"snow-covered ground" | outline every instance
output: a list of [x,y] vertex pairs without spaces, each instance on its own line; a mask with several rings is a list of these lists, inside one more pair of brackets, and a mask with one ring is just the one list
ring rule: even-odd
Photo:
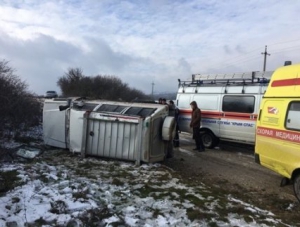
[[[13,139],[7,139],[7,137],[15,137],[15,133],[10,131],[6,131],[8,132],[4,132],[4,136],[2,139],[0,136],[0,144],[2,148],[11,149],[18,147],[22,145],[24,145],[20,142],[18,142]],[[38,126],[33,127],[26,131],[23,131],[19,133],[18,137],[25,137],[30,138],[36,141],[37,140],[42,140],[42,125],[38,125]]]
[[261,226],[274,226],[282,223],[270,212],[248,204],[230,195],[223,194],[201,183],[185,181],[179,177],[177,173],[160,164],[146,164],[137,167],[132,163],[117,161],[108,161],[95,158],[80,159],[80,157],[61,150],[49,150],[31,162],[8,164],[2,164],[0,171],[4,174],[16,170],[21,184],[0,197],[0,226],[4,226],[8,223],[15,223],[19,226],[71,226],[120,226]]
[[[244,202],[231,195],[226,194],[221,190],[222,184],[211,188],[192,179],[182,179],[177,173],[161,164],[145,164],[137,167],[133,163],[93,158],[87,158],[83,159],[64,150],[49,150],[44,150],[44,154],[30,161],[9,163],[0,163],[0,185],[6,177],[15,175],[16,182],[11,182],[14,186],[10,191],[0,194],[0,227],[9,226],[102,226],[207,226],[290,226],[280,221],[273,213]],[[21,136],[34,138],[34,140],[41,140],[42,129],[40,125],[21,135]],[[0,140],[1,146],[7,149],[15,148],[23,144],[12,141]],[[194,155],[190,150],[180,149],[188,155]]]

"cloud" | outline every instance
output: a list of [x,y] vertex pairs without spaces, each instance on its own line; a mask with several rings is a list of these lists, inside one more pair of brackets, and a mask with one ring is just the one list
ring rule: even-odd
[[179,73],[180,74],[184,74],[182,75],[187,74],[187,75],[191,74],[191,68],[190,64],[185,60],[187,59],[181,58],[178,61],[178,68],[177,66]]
[[57,79],[69,67],[81,67],[85,74],[91,75],[100,74],[112,74],[120,77],[131,86],[141,89],[147,93],[151,93],[151,84],[154,80],[156,91],[177,91],[177,78],[186,79],[191,73],[203,73],[262,70],[263,57],[260,53],[264,50],[264,46],[268,45],[268,50],[271,54],[267,62],[267,69],[272,70],[282,65],[285,60],[300,62],[300,58],[297,50],[287,50],[288,45],[292,46],[300,46],[300,40],[289,43],[283,43],[300,37],[299,24],[297,20],[300,3],[291,0],[283,1],[276,1],[267,0],[262,2],[257,0],[245,1],[232,0],[228,1],[204,1],[200,0],[182,1],[177,0],[124,1],[111,0],[53,1],[44,0],[38,1],[17,1],[0,0],[0,50],[0,57],[10,60],[20,75],[26,79],[34,92],[41,93],[56,86]]
[[224,45],[223,48],[224,48],[224,52],[227,54],[231,54],[232,52],[229,47],[228,45]]

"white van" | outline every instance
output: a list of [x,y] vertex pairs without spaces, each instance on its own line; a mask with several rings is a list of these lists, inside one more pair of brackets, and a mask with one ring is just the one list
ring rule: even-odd
[[219,139],[224,140],[250,144],[254,144],[255,140],[255,131],[256,121],[262,96],[265,92],[272,74],[272,72],[250,72],[248,73],[222,74],[206,75],[200,74],[192,75],[192,81],[183,81],[179,80],[179,85],[176,102],[180,112],[178,122],[179,130],[185,132],[191,132],[189,125],[191,117],[190,103],[195,100],[202,113],[202,119],[201,132],[203,142],[206,148],[211,148],[217,145]]

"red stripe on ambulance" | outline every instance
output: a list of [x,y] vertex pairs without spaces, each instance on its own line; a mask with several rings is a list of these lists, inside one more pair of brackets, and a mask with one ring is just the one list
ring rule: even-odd
[[291,86],[300,85],[300,78],[294,78],[290,79],[286,79],[278,80],[274,80],[271,85],[271,87],[276,87]]
[[268,128],[262,127],[258,127],[257,130],[257,135],[259,135],[267,137],[276,138],[281,140],[285,140],[293,142],[300,143],[300,133],[288,131],[286,130],[281,130]]

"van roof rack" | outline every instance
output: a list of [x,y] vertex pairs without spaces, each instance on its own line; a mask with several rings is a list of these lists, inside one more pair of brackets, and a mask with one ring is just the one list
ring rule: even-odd
[[192,81],[183,81],[179,80],[179,86],[199,86],[203,84],[208,84],[206,85],[215,84],[251,84],[258,83],[262,84],[269,83],[271,77],[273,73],[273,71],[267,71],[263,72],[257,71],[253,71],[255,72],[236,73],[210,74],[192,74]]

